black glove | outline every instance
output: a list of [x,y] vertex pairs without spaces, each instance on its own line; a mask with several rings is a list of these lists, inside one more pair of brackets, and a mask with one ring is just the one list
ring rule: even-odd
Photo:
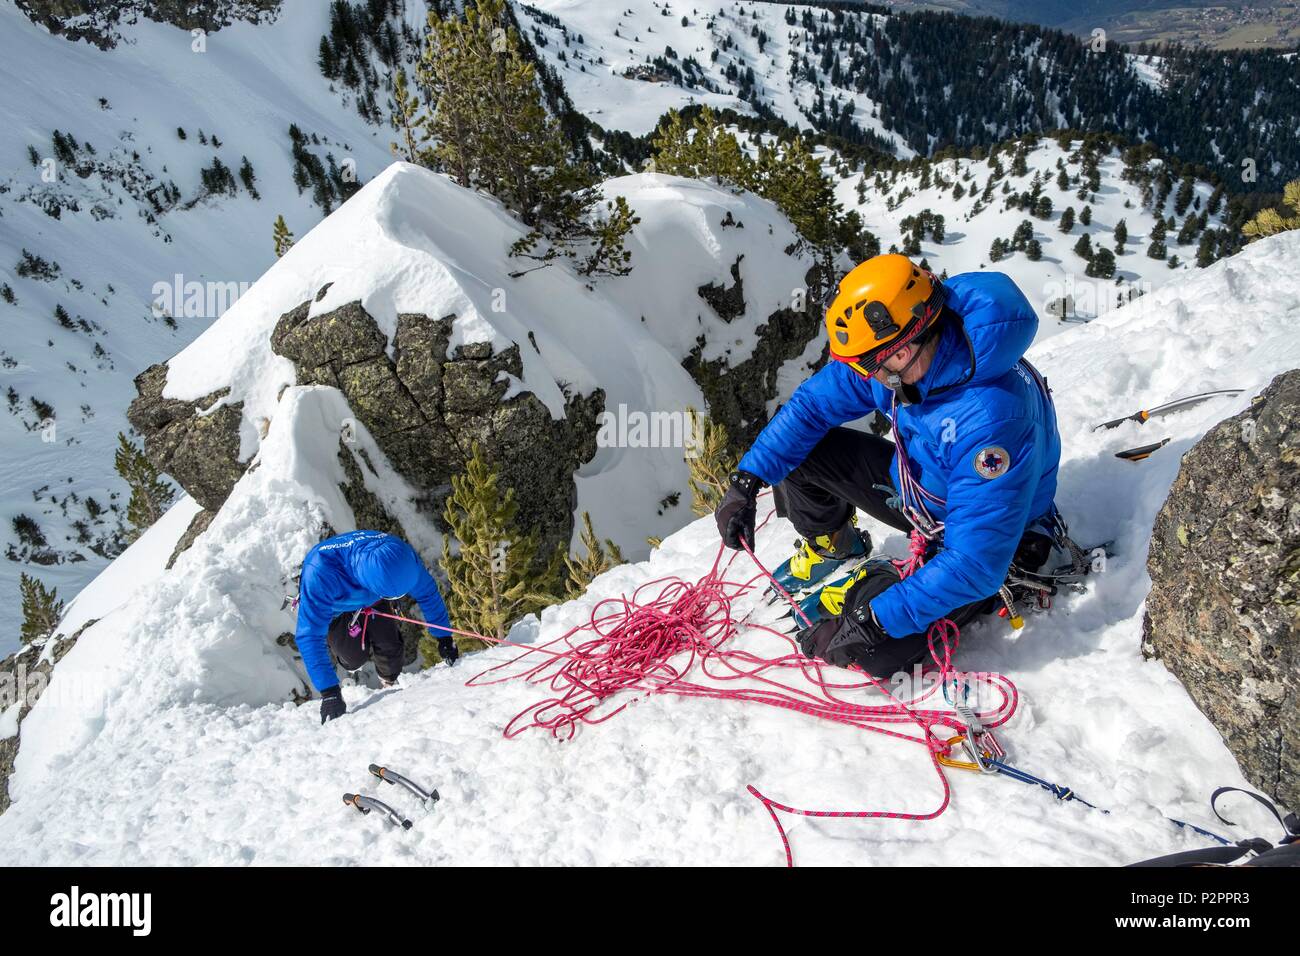
[[454,666],[460,655],[453,636],[449,635],[437,638],[437,645],[440,656],[447,662],[449,666]]
[[739,470],[731,473],[729,486],[715,512],[715,519],[721,536],[727,547],[737,550],[742,549],[741,538],[752,548],[754,544],[756,507],[755,501],[763,481],[753,474]]
[[844,667],[854,663],[863,667],[876,648],[892,638],[875,618],[870,606],[872,599],[900,580],[898,571],[887,561],[871,561],[862,576],[846,593],[841,616],[826,619],[800,632],[797,640],[804,656],[818,658],[834,666]]
[[336,685],[321,692],[321,721],[322,725],[329,721],[341,716],[346,713],[347,708],[339,685]]

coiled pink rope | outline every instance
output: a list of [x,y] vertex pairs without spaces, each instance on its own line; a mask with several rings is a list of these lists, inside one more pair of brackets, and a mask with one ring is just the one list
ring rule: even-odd
[[[520,680],[546,688],[550,695],[515,715],[503,730],[508,739],[536,727],[564,741],[572,738],[581,725],[598,725],[613,718],[641,696],[664,692],[684,697],[763,704],[923,745],[943,787],[938,808],[925,813],[896,810],[806,810],[781,803],[748,786],[772,818],[783,845],[788,867],[793,865],[792,849],[777,812],[813,817],[930,820],[942,814],[952,800],[950,787],[938,758],[951,750],[946,740],[966,727],[952,710],[936,708],[930,698],[955,673],[951,663],[960,635],[952,621],[938,621],[928,633],[929,649],[939,679],[908,701],[901,699],[876,678],[859,670],[843,670],[803,656],[792,637],[765,626],[737,621],[732,606],[742,596],[768,584],[778,590],[802,618],[802,611],[746,545],[759,573],[743,583],[724,579],[738,552],[722,567],[722,544],[708,573],[693,583],[671,575],[641,584],[632,594],[601,601],[593,607],[587,622],[540,646],[521,645],[453,628],[453,632],[492,643],[521,647],[522,654],[471,677],[467,686],[482,686]],[[996,691],[998,704],[978,717],[990,730],[1009,721],[1019,704],[1016,686],[1002,674],[976,673],[963,675]],[[765,633],[785,643],[786,651],[768,658],[732,645],[743,627]],[[925,543],[914,539],[911,559],[896,563],[905,576],[921,562]],[[872,689],[885,696],[884,703],[866,705],[843,695]],[[377,615],[424,625],[421,621],[372,610]]]

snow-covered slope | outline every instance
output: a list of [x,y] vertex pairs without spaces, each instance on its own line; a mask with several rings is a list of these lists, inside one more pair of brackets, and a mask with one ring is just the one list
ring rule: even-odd
[[[354,864],[539,863],[779,863],[781,851],[765,812],[745,791],[746,783],[795,806],[929,811],[942,797],[929,761],[916,746],[756,705],[655,696],[562,744],[535,732],[504,740],[502,726],[544,692],[526,683],[466,688],[464,678],[511,655],[497,648],[447,668],[405,675],[401,691],[346,690],[352,712],[322,728],[314,706],[296,707],[282,698],[296,681],[273,637],[292,623],[279,608],[280,583],[310,545],[321,519],[346,520],[332,449],[340,403],[331,389],[294,387],[285,392],[259,451],[261,466],[245,475],[209,530],[178,563],[84,633],[23,725],[11,809],[0,818],[0,839],[13,863],[323,863]],[[1286,265],[1300,255],[1300,233],[1268,239],[1090,324],[1063,332],[1030,353],[1054,387],[1065,450],[1059,498],[1078,540],[1114,539],[1117,553],[1087,589],[1013,633],[995,621],[967,629],[958,662],[964,669],[1003,671],[1019,685],[1023,706],[1002,735],[1017,765],[1067,785],[1112,813],[1106,816],[1010,781],[960,774],[950,811],[932,822],[786,819],[799,863],[923,863],[1114,864],[1203,844],[1203,839],[1169,825],[1162,813],[1214,828],[1203,801],[1212,786],[1243,783],[1228,750],[1173,677],[1139,653],[1146,539],[1185,448],[1279,372],[1300,365],[1300,277]],[[670,574],[693,581],[708,571],[718,547],[712,521],[704,518],[668,539],[646,562],[621,566],[598,578],[586,595],[516,626],[513,640],[546,640],[589,618],[594,604]],[[378,759],[438,788],[444,799],[409,831],[392,830],[341,805],[343,791],[375,792],[364,768]],[[1094,423],[1193,391],[1228,386],[1247,391],[1149,424],[1094,434]],[[775,563],[794,533],[775,521],[760,534],[760,559]],[[1172,443],[1140,465],[1118,461],[1112,451],[1167,435]],[[734,640],[760,655],[777,651],[776,639],[750,628]],[[903,537],[878,526],[870,529],[885,551],[901,553]],[[738,582],[753,576],[742,557],[727,574]],[[1243,834],[1262,822],[1242,810]]]
[[[1152,259],[1147,252],[1157,217],[1153,203],[1145,203],[1141,184],[1124,179],[1124,163],[1118,151],[1107,151],[1099,161],[1098,178],[1101,188],[1079,200],[1081,168],[1077,139],[1066,150],[1056,139],[1043,138],[1026,154],[1024,172],[1016,175],[1008,152],[997,157],[1005,172],[988,200],[980,201],[993,172],[990,161],[957,159],[933,163],[924,183],[922,173],[856,173],[838,181],[836,194],[846,208],[858,210],[867,228],[878,236],[883,250],[903,245],[903,221],[927,211],[944,217],[945,235],[941,243],[926,235],[920,251],[936,272],[956,273],[992,269],[1010,274],[1038,310],[1041,322],[1040,340],[1071,324],[1048,312],[1048,304],[1067,296],[1075,302],[1071,316],[1085,321],[1112,311],[1130,298],[1153,291],[1196,270],[1197,238],[1180,244],[1176,238],[1185,216],[1176,214],[1173,190],[1158,210],[1160,218],[1176,222],[1164,238],[1169,259]],[[1115,226],[1123,219],[1128,236],[1112,279],[1090,278],[1085,273],[1088,263],[1073,250],[1082,235],[1089,235],[1093,248],[1115,249]],[[1022,250],[993,263],[990,252],[994,239],[1011,240],[1021,222],[1031,222],[1034,236],[1041,246],[1041,259],[1032,262]],[[1051,201],[1051,213],[1045,218],[1007,204],[1009,198],[1032,191],[1036,178],[1041,185],[1041,196]],[[1187,215],[1204,212],[1214,189],[1209,183],[1197,181]],[[1207,217],[1207,229],[1222,228],[1222,207]],[[1069,208],[1076,222],[1067,234],[1060,230],[1062,215]],[[1085,206],[1092,208],[1090,225],[1077,219]],[[834,176],[833,155],[826,153],[827,171]],[[1063,170],[1070,183],[1062,190],[1057,178]],[[1159,160],[1152,160],[1151,169],[1159,169]],[[958,185],[964,196],[953,195]]]
[[[736,2],[732,0],[698,0],[676,5],[666,0],[634,0],[613,5],[582,0],[540,0],[518,6],[519,20],[529,31],[542,58],[557,70],[577,108],[604,128],[641,135],[652,130],[665,112],[695,103],[754,112],[742,93],[751,89],[754,97],[785,121],[804,129],[820,89],[793,68],[796,60],[810,56],[806,32],[790,25],[785,18],[810,13],[820,19],[825,10],[799,5]],[[900,136],[883,128],[877,105],[867,96],[836,89],[843,102],[851,103],[847,114],[862,129],[878,135],[902,159],[916,154]],[[653,63],[660,58],[682,74],[680,84]]]
[[[111,538],[125,486],[113,473],[113,454],[137,373],[187,344],[274,261],[271,227],[279,213],[300,236],[324,215],[293,183],[289,123],[295,121],[310,140],[307,150],[342,167],[350,161],[361,183],[388,166],[391,130],[368,125],[319,73],[316,44],[330,23],[327,3],[289,3],[272,24],[237,24],[206,37],[206,47],[196,52],[190,31],[147,21],[121,27],[125,39],[110,51],[47,34],[7,2],[0,5],[0,185],[0,282],[14,291],[15,304],[0,301],[0,387],[8,393],[8,414],[0,416],[0,519],[7,540],[11,518],[23,512],[35,519],[62,563],[37,568],[0,560],[0,655],[17,646],[17,573],[29,569],[69,598],[108,562],[102,538]],[[199,175],[216,157],[236,176],[237,196],[206,196]],[[60,268],[51,281],[17,275],[23,249]],[[172,289],[178,282],[198,284],[198,309],[159,296],[157,285]],[[56,160],[52,138],[55,129],[76,139],[75,164]],[[254,199],[238,178],[243,156],[252,164],[259,199]],[[33,399],[53,408],[54,430],[40,427],[44,414]],[[423,23],[422,3],[408,3],[410,23]],[[85,503],[91,497],[106,511],[99,516]],[[56,306],[67,310],[67,327],[55,317]]]

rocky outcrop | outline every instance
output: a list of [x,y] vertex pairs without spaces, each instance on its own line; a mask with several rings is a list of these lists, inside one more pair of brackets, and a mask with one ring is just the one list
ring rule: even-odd
[[186,530],[176,544],[165,566],[169,570],[173,567],[178,557],[191,546],[208,527],[216,515],[216,511],[200,510],[192,519]]
[[744,313],[745,309],[743,282],[740,272],[740,264],[743,259],[743,255],[736,259],[730,268],[733,284],[729,287],[717,282],[708,283],[698,287],[697,292],[701,298],[705,300],[724,321],[729,323]]
[[245,465],[239,458],[242,403],[218,404],[228,393],[227,389],[219,390],[192,402],[165,398],[162,394],[167,378],[167,365],[160,363],[148,368],[135,379],[138,396],[130,405],[127,416],[132,426],[143,436],[145,453],[157,469],[170,475],[206,510],[218,511],[243,473]]
[[[810,307],[802,311],[786,308],[775,311],[755,331],[757,340],[750,358],[732,365],[726,357],[709,360],[701,358],[707,342],[702,337],[682,364],[698,383],[708,404],[710,418],[726,426],[732,450],[739,453],[749,446],[767,421],[767,405],[777,394],[777,372],[784,363],[799,357],[820,328],[821,317],[817,310]],[[733,286],[728,289],[716,284],[700,286],[698,293],[728,322],[745,311],[738,259],[732,267]],[[816,288],[816,267],[805,277],[809,288]]]
[[1300,808],[1300,369],[1278,376],[1248,410],[1215,426],[1184,456],[1178,476],[1156,520],[1147,564],[1152,583],[1144,624],[1144,653],[1159,658],[1181,680],[1195,703],[1219,730],[1249,781],[1282,806]]
[[[420,494],[417,504],[438,520],[451,482],[478,443],[500,474],[503,486],[514,489],[523,523],[540,531],[543,555],[569,544],[576,498],[573,472],[596,453],[597,417],[604,407],[604,392],[568,396],[565,419],[554,420],[545,404],[531,392],[521,391],[507,397],[512,381],[524,376],[517,343],[496,353],[488,342],[449,347],[454,316],[399,314],[391,356],[387,338],[359,302],[348,303],[328,313],[310,318],[310,303],[305,302],[281,317],[272,334],[272,350],[294,362],[299,384],[321,384],[338,388],[395,468]],[[364,490],[356,479],[349,485]],[[370,507],[361,500],[362,513]]]
[[[92,619],[68,637],[56,635],[49,639],[26,645],[0,663],[0,715],[5,714],[12,706],[18,705],[17,720],[18,729],[49,683],[54,666],[70,651],[85,630],[97,622]],[[16,732],[10,736],[0,738],[0,813],[6,812],[11,802],[8,786],[19,748],[20,734]],[[49,641],[55,641],[53,648],[48,648]]]

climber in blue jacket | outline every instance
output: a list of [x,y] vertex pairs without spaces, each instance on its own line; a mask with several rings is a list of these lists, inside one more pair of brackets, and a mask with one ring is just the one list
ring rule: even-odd
[[[1047,559],[1060,525],[1054,501],[1061,445],[1047,383],[1022,357],[1038,329],[1034,309],[1009,277],[1000,273],[968,273],[941,280],[899,255],[881,255],[860,264],[843,278],[826,315],[832,361],[803,383],[767,425],[740,462],[715,513],[720,533],[731,548],[754,542],[755,498],[764,483],[775,487],[777,508],[804,538],[775,575],[786,589],[814,586],[847,560],[871,553],[870,536],[856,528],[856,508],[897,529],[921,532],[926,543],[927,562],[904,580],[888,561],[869,561],[851,575],[837,612],[798,635],[803,652],[839,665],[854,664],[880,677],[904,669],[927,654],[926,631],[940,617],[961,624],[990,609],[1014,561],[1021,570],[1037,570]],[[874,412],[887,416],[896,442],[841,426]]]
[[408,594],[417,602],[436,639],[440,656],[453,665],[459,656],[445,606],[435,582],[410,544],[392,535],[378,531],[360,530],[325,539],[312,548],[302,563],[297,611],[296,644],[310,678],[321,696],[321,724],[347,712],[331,653],[347,671],[356,671],[372,658],[383,686],[393,686],[404,665],[404,648],[396,620],[364,613],[371,608],[389,614],[399,613],[394,601]]

